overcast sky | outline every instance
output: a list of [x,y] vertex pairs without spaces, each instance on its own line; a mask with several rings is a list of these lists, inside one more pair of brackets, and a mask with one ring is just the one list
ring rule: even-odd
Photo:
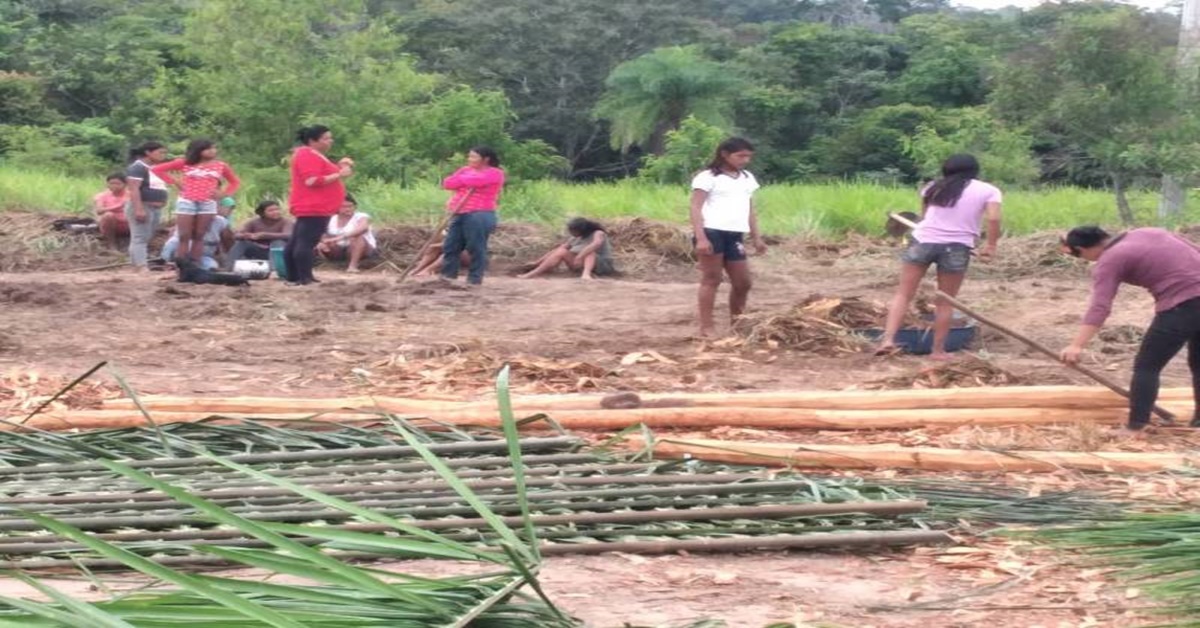
[[[1012,6],[1027,8],[1040,4],[1045,0],[950,0],[953,5],[982,9],[997,9]],[[1150,9],[1161,9],[1180,5],[1182,0],[1135,0],[1127,3]]]

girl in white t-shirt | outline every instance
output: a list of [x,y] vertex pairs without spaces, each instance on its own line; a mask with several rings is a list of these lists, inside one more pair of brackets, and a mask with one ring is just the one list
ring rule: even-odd
[[759,233],[752,196],[759,186],[754,176],[745,169],[753,157],[754,147],[747,139],[733,137],[719,144],[710,165],[693,177],[690,214],[701,279],[698,294],[700,337],[712,336],[715,332],[714,313],[716,294],[724,274],[728,274],[730,282],[729,308],[732,322],[743,313],[752,283],[743,237],[748,233],[756,254],[764,254],[767,248]]
[[330,218],[326,232],[317,248],[318,252],[329,259],[348,259],[347,272],[356,273],[360,271],[359,264],[361,260],[374,255],[377,250],[377,242],[370,223],[368,214],[357,211],[356,201],[350,194],[346,194],[345,198],[337,214]]

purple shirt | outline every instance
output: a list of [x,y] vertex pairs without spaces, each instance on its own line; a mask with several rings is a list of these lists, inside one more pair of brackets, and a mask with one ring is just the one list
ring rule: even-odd
[[1195,244],[1174,233],[1159,228],[1141,228],[1132,230],[1113,240],[1092,269],[1093,287],[1090,304],[1083,318],[1083,324],[1101,326],[1111,312],[1111,305],[1122,282],[1146,288],[1154,296],[1156,313],[1169,310],[1189,300],[1200,297],[1200,251]]
[[[913,238],[918,242],[926,244],[950,244],[955,243],[974,247],[981,231],[982,221],[988,203],[999,203],[1003,200],[1001,192],[997,187],[982,181],[973,179],[965,187],[958,201],[951,207],[942,207],[931,203],[926,208],[924,216],[913,232]],[[926,186],[922,191],[923,196],[930,186]]]

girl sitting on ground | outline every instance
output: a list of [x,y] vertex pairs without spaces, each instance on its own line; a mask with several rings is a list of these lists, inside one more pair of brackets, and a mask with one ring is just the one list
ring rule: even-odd
[[571,238],[546,254],[535,262],[535,268],[523,274],[519,278],[532,278],[554,270],[562,263],[572,270],[581,272],[581,279],[590,280],[597,276],[609,276],[615,274],[611,243],[604,228],[599,223],[583,218],[575,218],[568,223],[567,228]]
[[[443,242],[447,232],[443,230],[441,234],[441,240],[430,243],[425,252],[417,263],[412,277],[429,277],[440,273],[443,265]],[[470,253],[464,250],[460,255],[460,264],[466,267],[470,266]]]
[[328,259],[335,260],[348,260],[347,272],[354,273],[360,272],[359,265],[362,259],[374,256],[377,250],[377,242],[370,224],[370,217],[365,213],[357,211],[357,203],[351,194],[347,194],[337,214],[330,218],[326,232],[317,248],[318,252]]
[[121,236],[128,236],[130,232],[128,220],[124,211],[129,199],[125,175],[119,173],[108,175],[106,182],[106,189],[93,197],[93,205],[100,234],[106,243],[113,248],[117,248],[117,239]]

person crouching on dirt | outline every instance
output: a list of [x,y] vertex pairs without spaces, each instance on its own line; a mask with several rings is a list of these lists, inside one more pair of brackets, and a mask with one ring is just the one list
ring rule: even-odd
[[555,269],[562,263],[572,270],[581,272],[580,279],[591,280],[596,276],[609,276],[615,274],[611,242],[604,228],[599,223],[583,218],[575,218],[568,223],[567,230],[571,238],[537,260],[533,269],[519,276],[521,278],[533,278]]
[[[219,260],[223,251],[231,250],[234,238],[228,217],[232,212],[235,206],[234,198],[227,197],[219,203],[218,212],[209,223],[209,227],[203,236],[203,254],[198,265],[205,270],[215,270],[220,267]],[[169,261],[181,257],[188,258],[179,251],[180,243],[179,232],[177,228],[171,232],[169,239],[163,245],[162,258]]]
[[230,268],[242,259],[270,261],[270,252],[272,248],[284,248],[292,234],[293,222],[283,216],[279,202],[272,200],[264,200],[255,207],[256,217],[246,222],[233,236],[235,241],[226,258],[226,268]]
[[337,260],[348,260],[347,272],[354,273],[360,272],[359,263],[365,258],[373,257],[378,254],[377,241],[371,227],[369,215],[358,211],[356,200],[347,193],[338,213],[329,219],[326,232],[317,247],[317,251],[326,259]]
[[[979,164],[973,156],[959,153],[948,158],[942,165],[942,176],[924,187],[921,192],[922,207],[921,220],[912,234],[913,241],[901,256],[902,266],[899,285],[890,305],[884,331],[875,355],[886,355],[896,352],[895,338],[915,294],[929,267],[937,264],[937,288],[952,297],[957,295],[965,278],[972,252],[980,235],[983,219],[987,219],[987,241],[978,254],[985,261],[994,257],[1001,230],[1001,191],[996,187],[979,179]],[[935,308],[933,348],[931,359],[949,359],[944,345],[950,329],[953,309],[949,303],[939,299]]]
[[[1196,245],[1176,234],[1157,228],[1139,228],[1114,236],[1095,226],[1082,226],[1071,230],[1062,241],[1063,252],[1093,263],[1091,299],[1074,342],[1060,352],[1061,359],[1068,364],[1078,363],[1086,346],[1099,330],[1111,312],[1112,303],[1121,284],[1125,283],[1146,288],[1155,298],[1155,314],[1144,336],[1134,361],[1128,419],[1126,431],[1136,432],[1147,426],[1159,391],[1161,371],[1186,344],[1194,394],[1200,403],[1200,252]],[[1191,421],[1191,427],[1200,427],[1200,407]]]
[[731,323],[744,313],[752,283],[743,237],[748,233],[758,255],[764,254],[767,248],[759,233],[756,213],[752,198],[759,185],[753,175],[745,169],[754,155],[754,147],[748,140],[735,137],[724,140],[717,148],[710,164],[694,176],[691,186],[690,218],[694,233],[694,243],[701,275],[698,297],[700,337],[709,337],[715,333],[714,312],[716,295],[724,274],[729,275],[730,285],[729,307]]
[[122,174],[116,173],[108,176],[106,180],[106,189],[93,197],[93,205],[100,234],[106,243],[113,248],[117,248],[117,237],[129,235],[129,224],[125,214],[125,207],[129,200],[127,190],[126,177]]

